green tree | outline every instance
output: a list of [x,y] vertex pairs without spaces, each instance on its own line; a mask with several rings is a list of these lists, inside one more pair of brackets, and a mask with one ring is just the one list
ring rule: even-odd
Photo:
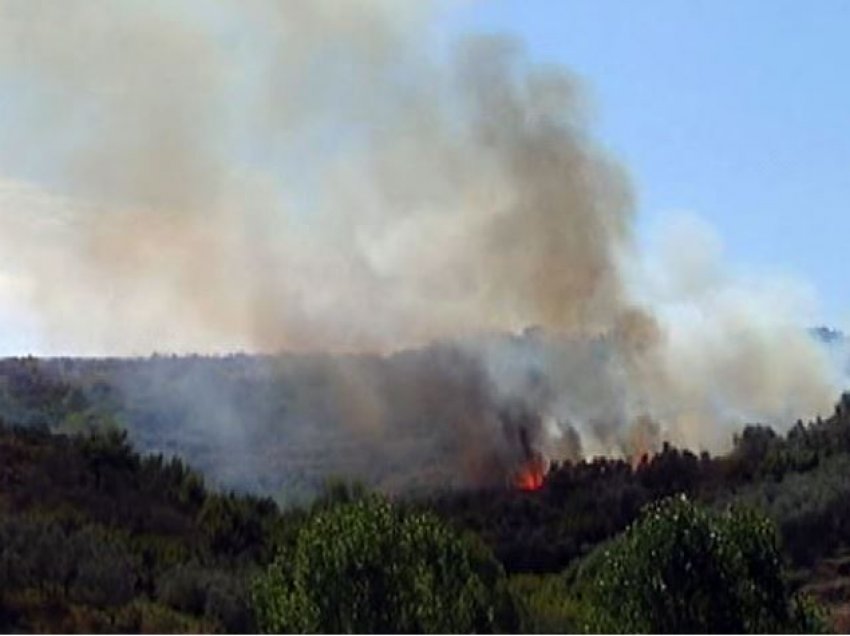
[[791,597],[784,582],[775,530],[767,519],[747,509],[731,509],[723,513],[715,513],[694,504],[683,497],[675,497],[649,506],[638,521],[600,553],[589,570],[592,579],[587,592],[592,609],[589,627],[592,631],[646,633],[753,633],[816,630],[821,623],[809,605]]
[[537,575],[533,574],[519,574],[510,577],[509,586],[518,611],[521,633],[538,634],[569,633],[578,633],[586,622],[586,607],[569,586],[566,577],[562,574]]
[[513,612],[502,569],[484,547],[470,539],[461,537],[431,515],[402,511],[376,497],[368,497],[320,511],[310,519],[300,532],[294,549],[282,552],[255,585],[254,602],[259,626],[266,631],[383,633],[388,632],[484,632],[514,628]]

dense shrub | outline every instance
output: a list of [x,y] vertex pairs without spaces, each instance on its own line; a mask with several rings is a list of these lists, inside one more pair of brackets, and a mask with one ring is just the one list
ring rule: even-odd
[[580,632],[588,623],[588,611],[586,603],[571,589],[564,575],[543,575],[521,574],[510,577],[509,586],[519,617],[519,632],[536,634],[569,633]]
[[781,482],[771,481],[757,482],[723,498],[724,503],[730,501],[762,510],[777,523],[782,539],[784,549],[795,565],[808,566],[819,557],[833,552],[850,544],[850,483],[846,477],[850,472],[850,455],[840,454],[825,459],[814,469],[804,473],[788,474]]
[[158,600],[170,607],[183,613],[208,619],[212,624],[219,624],[230,632],[247,632],[254,631],[253,613],[251,612],[247,575],[242,573],[204,567],[195,563],[177,565],[162,575],[157,591]]
[[501,568],[481,546],[459,536],[431,515],[401,512],[382,499],[367,498],[327,509],[316,514],[300,532],[294,552],[283,552],[258,581],[255,590],[255,604],[260,627],[266,631],[358,632],[369,633],[398,632],[479,632],[504,631],[513,627],[513,610],[506,592]]
[[638,522],[601,552],[592,570],[593,579],[588,593],[592,611],[588,626],[593,631],[646,633],[751,633],[797,631],[814,628],[818,622],[806,606],[791,599],[782,576],[781,562],[774,527],[764,518],[747,510],[731,510],[724,513],[713,513],[679,496],[648,507]]

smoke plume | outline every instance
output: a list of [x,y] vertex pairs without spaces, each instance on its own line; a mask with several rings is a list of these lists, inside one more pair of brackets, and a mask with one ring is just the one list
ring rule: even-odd
[[49,350],[90,354],[146,354],[152,351],[311,351],[386,354],[440,340],[471,369],[461,380],[443,363],[405,374],[388,389],[363,365],[339,363],[328,396],[355,431],[385,430],[400,409],[398,395],[435,414],[432,433],[462,439],[464,474],[479,474],[487,463],[516,464],[516,433],[502,434],[527,412],[526,442],[548,457],[574,457],[581,453],[630,453],[663,438],[701,448],[716,448],[728,438],[728,429],[750,419],[777,423],[829,409],[841,383],[822,351],[798,328],[800,304],[785,298],[786,286],[754,293],[739,281],[725,279],[702,235],[679,233],[671,256],[637,256],[631,243],[634,208],[625,172],[592,142],[581,87],[565,68],[530,63],[519,43],[509,37],[468,36],[445,48],[433,42],[433,8],[414,3],[316,0],[114,3],[1,0],[0,5],[0,92],[4,97],[0,175],[0,252],[18,299],[38,315]]

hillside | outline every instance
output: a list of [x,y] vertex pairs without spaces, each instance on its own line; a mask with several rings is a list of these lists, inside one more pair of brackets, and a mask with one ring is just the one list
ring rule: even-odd
[[[330,476],[352,479],[386,493],[425,493],[443,490],[503,486],[543,431],[538,401],[546,402],[554,391],[543,367],[552,349],[588,370],[579,385],[588,395],[583,401],[605,403],[596,386],[597,374],[605,372],[606,343],[496,335],[486,342],[440,343],[387,355],[286,354],[262,356],[186,357],[164,356],[130,359],[12,359],[0,361],[0,416],[14,424],[37,424],[62,433],[115,428],[126,431],[135,449],[183,457],[217,487],[270,496],[283,503],[302,502],[316,495]],[[541,360],[517,369],[510,392],[496,385],[487,364],[518,355]],[[558,456],[578,457],[581,441],[568,424]],[[597,427],[611,445],[619,447],[617,424]],[[489,363],[481,353],[483,347],[492,352]]]
[[[578,460],[585,442],[615,455],[634,456],[647,450],[660,450],[663,441],[652,421],[637,437],[629,427],[620,395],[606,393],[620,386],[607,376],[610,350],[606,341],[568,342],[530,331],[520,336],[497,336],[475,343],[472,353],[461,343],[442,343],[388,355],[294,354],[85,359],[81,358],[21,358],[0,360],[0,417],[12,425],[38,425],[55,432],[70,433],[112,429],[125,430],[135,450],[184,458],[215,487],[271,497],[283,504],[309,501],[330,477],[354,480],[385,493],[424,494],[456,489],[466,490],[501,486],[528,452],[528,436],[544,428],[540,418],[556,397],[565,358],[581,373],[569,375],[568,408],[583,425],[559,420],[558,448],[546,448],[549,456]],[[508,374],[485,367],[511,360]],[[507,375],[508,387],[495,387],[493,378]]]
[[254,628],[248,604],[248,578],[260,560],[269,558],[271,538],[280,519],[272,501],[208,493],[201,478],[179,460],[140,456],[131,450],[124,435],[116,432],[69,437],[37,428],[0,427],[0,568],[1,628],[5,631],[249,631]]
[[[354,496],[350,490],[337,486],[308,508],[280,508],[270,499],[214,492],[181,459],[137,453],[118,426],[97,419],[84,390],[43,371],[40,360],[6,361],[4,371],[7,419],[0,432],[0,535],[2,578],[3,628],[30,631],[138,631],[255,630],[249,595],[250,582],[282,547],[291,544],[310,511]],[[845,625],[848,603],[845,556],[850,546],[850,486],[845,477],[850,466],[850,399],[843,399],[831,417],[807,424],[799,423],[784,437],[765,427],[750,426],[735,438],[734,450],[725,457],[698,456],[669,446],[635,464],[606,458],[554,466],[541,489],[529,493],[511,488],[453,489],[397,498],[400,507],[434,512],[454,527],[478,535],[511,577],[534,588],[570,569],[593,552],[594,548],[624,530],[647,504],[679,492],[718,510],[733,502],[764,510],[777,524],[792,587],[805,589],[832,609],[839,626]]]
[[[361,467],[376,457],[369,454],[373,435],[347,436],[333,414],[311,435],[307,426],[283,434],[279,447],[263,448],[250,438],[280,412],[291,427],[298,409],[317,408],[326,385],[301,382],[306,395],[283,391],[271,378],[282,369],[277,359],[237,357],[218,359],[157,358],[150,360],[6,360],[0,363],[0,458],[0,534],[2,538],[3,628],[30,631],[167,631],[254,630],[249,594],[250,582],[282,547],[291,544],[310,511],[354,495],[341,485],[324,491],[330,467]],[[398,452],[397,474],[366,484],[386,487],[403,509],[432,511],[455,528],[477,534],[512,578],[543,582],[567,572],[632,523],[647,504],[681,492],[718,511],[733,503],[765,511],[777,526],[792,587],[805,589],[830,607],[842,626],[850,606],[845,561],[850,545],[850,397],[844,396],[830,417],[795,425],[783,436],[764,426],[749,426],[735,437],[732,452],[719,458],[666,446],[659,453],[636,462],[602,458],[553,465],[541,489],[529,493],[507,486],[460,487],[445,474],[423,490],[399,488],[398,475],[433,480],[451,446],[440,447],[432,436],[414,462],[404,464],[427,429],[402,428],[384,452]],[[215,414],[215,399],[190,409],[176,398],[199,377],[212,377],[229,389],[228,403],[246,406],[245,433],[222,437],[229,418],[239,422],[239,411]],[[286,364],[321,370],[328,361],[306,358]],[[246,475],[269,475],[268,482],[244,481]],[[275,494],[277,501],[248,494],[251,490]],[[244,494],[216,492],[231,485]],[[234,441],[234,454],[226,456],[226,441]],[[308,509],[289,502],[315,500]],[[154,377],[171,379],[154,389]],[[208,432],[200,414],[210,414]]]

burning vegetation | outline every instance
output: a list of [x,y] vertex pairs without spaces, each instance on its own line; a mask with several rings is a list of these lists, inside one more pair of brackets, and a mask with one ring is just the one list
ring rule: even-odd
[[511,473],[509,480],[513,487],[523,491],[535,491],[542,487],[549,467],[549,463],[542,452],[536,447],[542,430],[541,419],[539,415],[529,410],[527,406],[518,403],[505,408],[501,414],[503,429],[507,440],[515,442],[516,466]]
[[534,491],[538,490],[543,486],[548,469],[548,461],[547,463],[541,454],[534,454],[519,467],[514,479],[514,484],[517,489],[524,491]]

